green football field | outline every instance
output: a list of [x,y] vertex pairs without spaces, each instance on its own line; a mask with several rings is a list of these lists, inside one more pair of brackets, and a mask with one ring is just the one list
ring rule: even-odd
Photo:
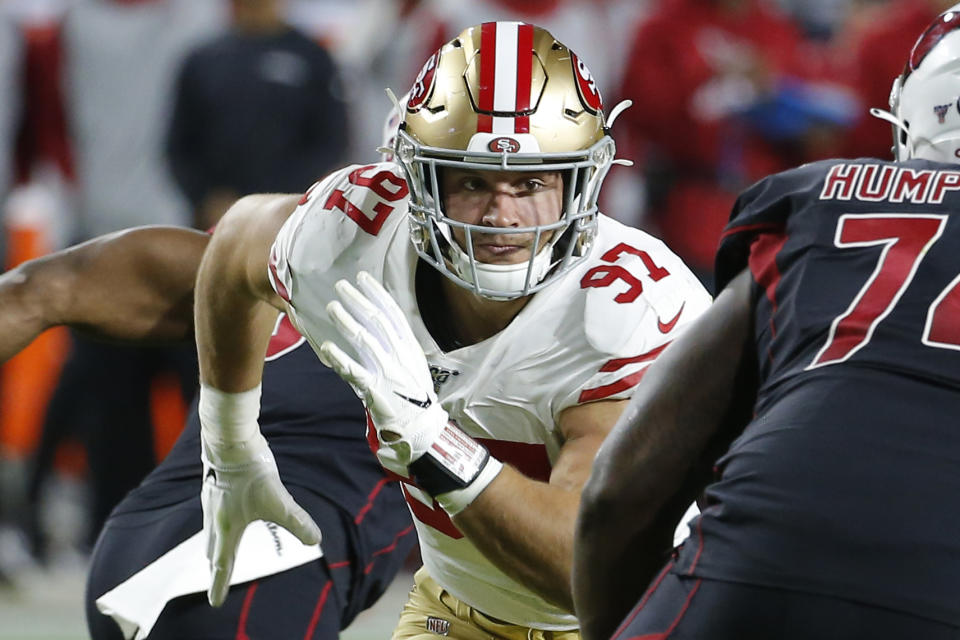
[[[88,640],[83,612],[83,598],[85,561],[78,557],[58,561],[48,569],[26,568],[13,575],[13,586],[0,586],[0,640]],[[344,640],[383,640],[389,636],[413,581],[412,573],[402,572],[387,592],[374,607],[362,613],[340,637]]]

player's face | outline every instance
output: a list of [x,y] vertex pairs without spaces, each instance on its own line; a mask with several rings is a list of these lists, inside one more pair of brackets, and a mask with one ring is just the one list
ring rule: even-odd
[[[442,175],[445,214],[455,221],[491,228],[491,230],[529,227],[557,222],[562,212],[563,180],[560,172],[528,172],[446,169]],[[481,262],[492,264],[515,264],[529,260],[534,251],[535,233],[508,233],[472,233],[474,257]],[[465,230],[454,227],[454,235],[457,242],[466,250]],[[550,240],[550,233],[543,233],[537,251]]]

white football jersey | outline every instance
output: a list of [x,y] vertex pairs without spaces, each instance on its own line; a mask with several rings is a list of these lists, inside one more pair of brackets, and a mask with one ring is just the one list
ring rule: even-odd
[[[441,404],[460,428],[487,446],[494,457],[535,479],[546,482],[564,441],[557,424],[562,410],[590,401],[628,398],[645,370],[666,345],[711,304],[709,295],[684,264],[657,239],[601,215],[598,235],[588,258],[532,299],[504,330],[484,341],[444,353],[424,326],[416,301],[415,279],[418,257],[409,237],[406,209],[407,188],[397,165],[386,163],[342,169],[313,186],[278,234],[271,251],[270,274],[276,292],[290,303],[292,319],[316,350],[322,340],[339,337],[324,308],[335,296],[333,285],[339,278],[354,281],[358,271],[365,270],[381,281],[405,313],[425,353]],[[403,485],[417,527],[424,563],[432,577],[453,595],[488,615],[519,625],[551,630],[576,628],[577,619],[516,582],[492,564],[456,528],[441,507],[414,485]]]

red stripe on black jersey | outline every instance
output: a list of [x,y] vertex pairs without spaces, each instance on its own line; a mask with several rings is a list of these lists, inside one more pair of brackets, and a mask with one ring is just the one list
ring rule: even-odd
[[[771,304],[770,323],[771,337],[775,337],[777,333],[775,318],[778,307],[776,290],[781,278],[781,274],[776,262],[776,257],[782,249],[787,240],[787,235],[783,233],[765,233],[757,236],[752,242],[748,259],[748,265],[755,281],[763,288],[767,297]],[[768,352],[768,358],[772,359],[772,354]]]
[[329,595],[330,590],[333,585],[332,580],[328,580],[325,584],[317,601],[303,640],[310,640],[313,636]]
[[389,545],[375,551],[372,555],[372,560],[364,567],[364,574],[368,574],[372,571],[379,556],[395,551],[400,541],[415,529],[415,525],[411,524],[399,532],[394,538],[393,542]]
[[779,232],[783,230],[783,225],[780,223],[757,223],[755,224],[751,224],[738,226],[726,229],[722,234],[721,241],[729,237],[740,233],[762,231]]

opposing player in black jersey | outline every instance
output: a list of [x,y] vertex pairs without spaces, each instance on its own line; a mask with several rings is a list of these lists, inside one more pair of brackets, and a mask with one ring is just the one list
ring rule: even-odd
[[[819,162],[764,179],[740,195],[715,261],[720,293],[712,308],[660,357],[598,455],[579,513],[574,570],[575,603],[585,638],[753,639],[866,638],[960,638],[960,512],[954,506],[960,490],[960,171],[960,7],[941,15],[917,42],[904,73],[895,81],[888,118],[895,125],[897,162],[862,159]],[[727,445],[688,538],[668,561],[642,553],[668,534],[672,514],[700,489],[716,447]]]
[[[94,640],[138,637],[161,638],[334,638],[362,610],[372,604],[387,587],[416,541],[403,496],[395,483],[389,483],[364,439],[365,421],[361,403],[333,372],[322,366],[289,322],[280,316],[266,356],[260,425],[283,469],[285,483],[323,531],[322,558],[285,532],[265,525],[250,533],[252,547],[237,562],[248,566],[220,609],[208,606],[204,592],[208,581],[204,549],[196,547],[203,520],[198,489],[202,483],[198,417],[195,407],[184,430],[169,456],[111,513],[94,550],[86,594],[87,625]],[[138,341],[186,339],[191,335],[193,281],[209,235],[185,229],[151,227],[112,234],[22,265],[0,277],[0,361],[8,359],[50,325],[71,325],[104,337]],[[199,572],[200,584],[191,585],[190,571]]]

